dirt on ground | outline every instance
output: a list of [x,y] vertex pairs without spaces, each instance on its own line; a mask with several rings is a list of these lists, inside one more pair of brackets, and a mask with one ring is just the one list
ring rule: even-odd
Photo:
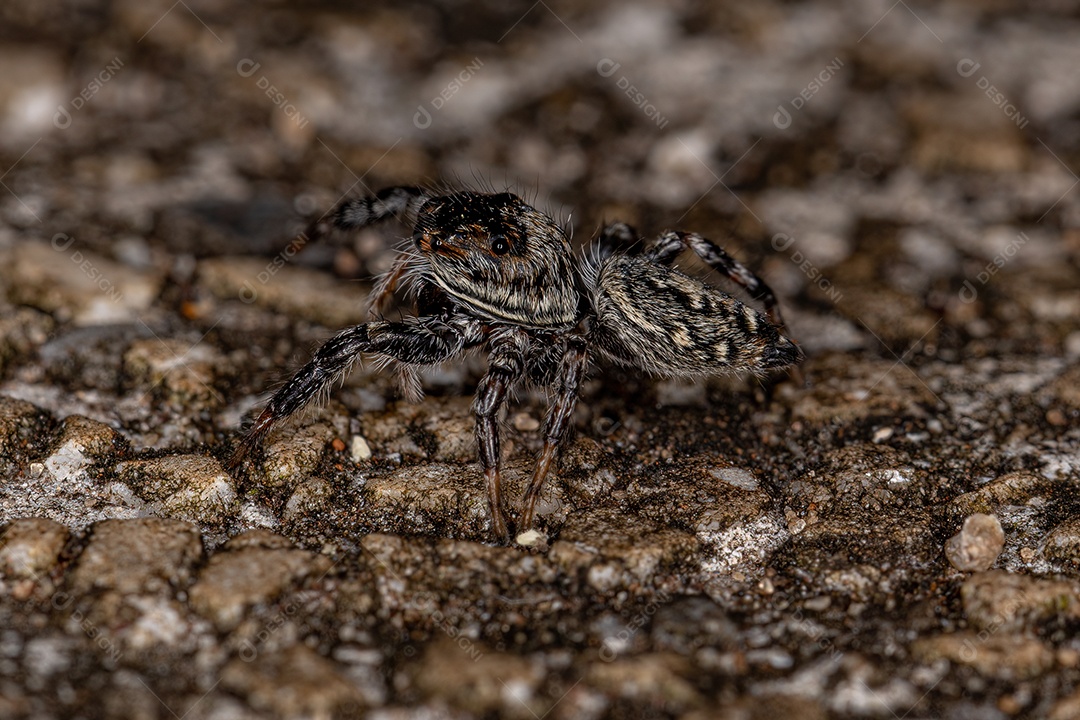
[[[21,0],[0,5],[0,718],[683,718],[1080,718],[1080,326],[1080,7],[1074,3],[680,2],[397,3]],[[366,359],[324,403],[268,436],[264,451],[237,471],[226,460],[267,397],[335,331],[363,321],[372,278],[388,269],[410,228],[392,223],[298,248],[295,233],[342,199],[398,184],[514,191],[573,229],[574,247],[586,247],[606,221],[628,221],[647,239],[670,227],[713,238],[775,289],[790,334],[808,355],[797,374],[676,381],[644,377],[598,361],[589,369],[567,447],[538,504],[543,539],[531,547],[495,543],[473,437],[472,394],[487,362],[482,354],[423,372],[424,400],[408,402],[392,373]],[[501,419],[507,499],[516,513],[542,440],[547,394],[523,387]],[[679,267],[740,295],[687,253]]]

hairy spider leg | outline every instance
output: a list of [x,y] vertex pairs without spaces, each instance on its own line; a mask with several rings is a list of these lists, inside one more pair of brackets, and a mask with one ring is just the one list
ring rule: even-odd
[[492,340],[487,373],[478,385],[473,405],[475,416],[475,434],[479,456],[486,483],[494,533],[505,543],[510,539],[501,493],[500,438],[498,423],[498,414],[506,399],[507,392],[523,377],[526,366],[526,355],[528,348],[528,337],[520,330],[502,333]]
[[[431,197],[425,190],[414,186],[396,186],[381,190],[376,195],[362,198],[351,198],[344,200],[328,212],[311,222],[294,243],[300,242],[301,248],[309,242],[322,240],[335,229],[348,231],[355,230],[383,221],[394,218],[402,220],[415,213]],[[391,270],[377,285],[376,291],[368,301],[368,309],[380,312],[405,270],[407,256],[398,259]]]
[[545,421],[544,444],[529,485],[525,493],[519,531],[524,532],[532,528],[536,503],[545,480],[570,427],[582,380],[588,363],[588,355],[584,338],[577,337],[571,339],[561,361],[557,391]]
[[417,322],[410,323],[377,321],[355,326],[339,333],[322,345],[311,360],[292,376],[290,380],[274,394],[258,418],[239,444],[229,463],[229,467],[237,467],[252,449],[256,448],[273,427],[302,409],[313,399],[343,377],[355,360],[363,353],[382,354],[407,364],[426,365],[442,362],[461,352],[465,345],[465,336],[441,322],[436,329]]
[[595,260],[599,263],[619,252],[632,252],[640,239],[638,234],[632,226],[622,222],[613,222],[604,226],[599,236],[593,245],[595,256]]
[[376,195],[362,198],[352,198],[344,200],[323,217],[329,216],[334,227],[344,230],[355,230],[392,218],[403,219],[420,208],[431,196],[422,189],[412,186],[396,186],[381,190]]
[[698,234],[678,231],[666,231],[657,238],[646,252],[646,256],[661,264],[670,266],[683,249],[691,249],[709,266],[722,272],[729,278],[744,288],[752,298],[762,303],[770,321],[780,329],[785,328],[775,295],[769,286],[759,277],[712,241]]
[[369,314],[381,318],[389,305],[389,301],[401,280],[409,269],[410,264],[415,263],[415,258],[408,254],[401,254],[395,260],[389,271],[383,274],[376,283],[366,302],[366,307]]
[[300,236],[304,243],[322,239],[331,233],[333,229],[348,230],[356,230],[378,222],[393,218],[403,219],[424,204],[431,197],[419,187],[405,186],[397,186],[384,189],[373,196],[361,198],[351,198],[344,200],[332,209],[311,222]]
[[[402,220],[416,213],[431,196],[422,189],[414,186],[397,186],[382,190],[373,197],[355,198],[343,201],[332,212],[334,227],[345,230],[355,230],[391,218]],[[389,271],[382,276],[367,301],[367,310],[381,317],[394,291],[413,260],[413,256],[406,254],[398,257]]]

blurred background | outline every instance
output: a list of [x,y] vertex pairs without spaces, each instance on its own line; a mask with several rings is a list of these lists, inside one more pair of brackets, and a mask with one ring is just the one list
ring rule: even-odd
[[[99,320],[153,311],[158,298],[194,276],[199,260],[223,255],[276,256],[306,216],[326,210],[345,195],[361,195],[398,182],[515,189],[571,224],[578,242],[588,241],[604,221],[625,219],[648,237],[671,226],[714,238],[765,275],[782,296],[798,338],[811,350],[885,347],[900,354],[919,344],[977,351],[989,342],[1062,351],[1061,325],[1077,317],[1076,277],[1080,192],[1076,192],[1080,130],[1080,29],[1075,2],[948,2],[752,3],[639,2],[431,3],[236,3],[223,0],[6,3],[0,11],[0,248],[30,236],[55,242],[63,257],[82,249],[120,266],[99,266],[100,286],[137,285],[119,302],[92,300]],[[310,247],[285,264],[318,266],[352,279],[385,269],[384,235],[337,247]],[[1002,294],[1022,296],[1003,316],[984,304]]]
[[[1078,717],[1080,705],[1080,390],[1080,3],[1067,1],[650,2],[240,2],[236,0],[3,0],[0,15],[0,519],[44,517],[0,538],[0,715],[150,717],[362,716],[362,708],[390,707],[377,717],[711,718],[719,705],[733,717]],[[563,466],[547,483],[542,512],[551,551],[492,546],[472,432],[471,396],[485,359],[430,370],[424,404],[400,403],[393,377],[366,362],[320,408],[275,436],[265,463],[231,475],[219,465],[251,411],[337,329],[362,321],[371,276],[386,269],[406,228],[391,224],[297,250],[295,232],[343,199],[397,184],[514,190],[567,224],[582,245],[607,221],[626,220],[647,239],[670,227],[713,238],[776,289],[790,334],[807,351],[806,384],[727,378],[694,384],[648,381],[607,367],[588,377]],[[521,392],[504,423],[507,494],[516,503],[542,438],[543,394]],[[955,535],[981,551],[965,566],[950,539],[975,512],[992,532]],[[10,557],[36,557],[42,571],[10,584]],[[119,518],[111,534],[78,535],[96,521]]]

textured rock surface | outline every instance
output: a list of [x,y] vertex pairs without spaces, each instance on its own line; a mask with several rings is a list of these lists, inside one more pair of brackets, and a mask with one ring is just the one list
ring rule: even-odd
[[198,531],[194,526],[180,521],[146,518],[132,521],[107,520],[96,525],[90,530],[89,541],[68,577],[70,590],[82,594],[97,590],[109,590],[124,594],[155,594],[167,588],[186,589],[192,580],[193,568],[202,558],[203,550]]
[[[271,4],[254,13],[237,0],[5,1],[0,16],[0,718],[553,718],[1071,718],[1080,715],[1080,138],[1080,23],[1068,3],[689,3],[635,2]],[[538,505],[541,532],[527,548],[494,546],[475,453],[470,401],[486,363],[482,353],[422,372],[424,402],[406,402],[392,368],[361,360],[324,403],[268,437],[263,451],[234,473],[224,466],[241,427],[324,339],[363,320],[372,277],[387,270],[410,229],[391,223],[315,244],[294,235],[342,197],[396,183],[441,182],[514,188],[575,228],[574,243],[587,243],[604,221],[627,220],[648,239],[667,227],[702,232],[760,273],[777,294],[789,332],[807,352],[803,384],[788,378],[647,379],[601,364],[586,376],[570,442]],[[522,387],[502,418],[507,503],[515,514],[543,436],[546,393]],[[686,256],[679,267],[706,275]]]
[[251,531],[230,540],[207,564],[190,590],[191,607],[225,631],[233,629],[242,621],[246,610],[255,605],[267,603],[278,597],[284,589],[312,575],[322,577],[332,565],[328,559],[297,549],[290,548],[288,543],[263,531]]
[[25,518],[11,522],[0,537],[0,575],[6,591],[20,599],[25,599],[40,586],[53,587],[51,574],[60,565],[60,557],[70,537],[69,529],[57,522],[41,518]]

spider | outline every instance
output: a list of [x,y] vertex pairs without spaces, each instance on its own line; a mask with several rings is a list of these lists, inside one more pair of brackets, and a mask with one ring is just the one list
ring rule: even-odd
[[[804,357],[798,346],[779,332],[783,326],[775,296],[766,284],[714,243],[695,233],[665,231],[642,252],[631,251],[641,243],[634,229],[620,222],[605,226],[591,250],[576,258],[565,231],[551,218],[512,194],[465,191],[441,195],[416,187],[390,187],[369,198],[345,200],[304,233],[313,240],[337,229],[353,230],[390,218],[415,218],[411,249],[401,253],[374,289],[368,305],[377,319],[341,331],[318,349],[313,358],[273,395],[237,448],[230,463],[234,468],[277,425],[343,378],[359,355],[372,354],[397,363],[406,384],[416,385],[415,370],[481,348],[488,353],[488,367],[474,397],[475,437],[486,486],[493,534],[505,544],[511,538],[501,490],[499,413],[513,387],[527,380],[550,390],[554,396],[543,426],[543,444],[524,498],[517,527],[519,534],[532,529],[537,499],[569,429],[582,380],[594,356],[658,376],[693,378],[743,370],[758,374],[800,362]],[[720,290],[673,268],[674,260],[687,248],[744,288],[766,311],[762,314]],[[415,315],[393,323],[383,318],[382,310],[399,285],[414,299]]]

